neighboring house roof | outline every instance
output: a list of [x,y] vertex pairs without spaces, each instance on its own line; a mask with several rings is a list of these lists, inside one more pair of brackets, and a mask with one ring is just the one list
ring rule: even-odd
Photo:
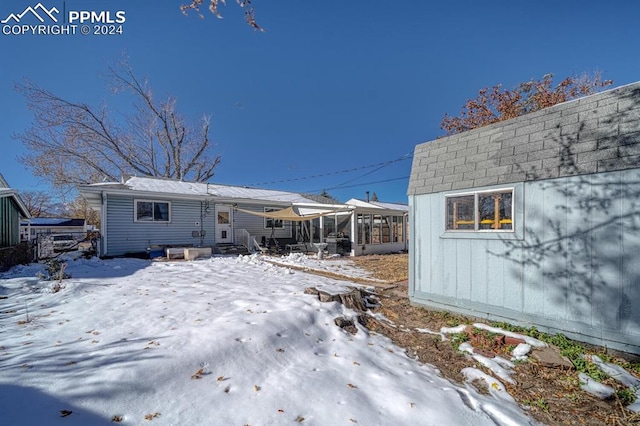
[[[40,217],[30,219],[30,227],[85,227],[85,219],[79,218],[62,218]],[[28,222],[21,222],[21,226],[26,226]]]
[[341,204],[340,201],[335,199],[331,197],[325,196],[321,194],[315,194],[303,193],[302,195],[306,198],[308,198],[316,202],[323,204]]
[[[19,210],[22,217],[29,219],[31,216],[26,206],[20,197],[17,191],[10,188],[4,187],[6,188],[0,188],[0,198],[8,197],[13,199]],[[6,184],[6,182],[0,174],[0,183]]]
[[408,205],[396,203],[391,203],[375,201],[366,201],[353,198],[346,202],[346,204],[358,207],[365,208],[378,209],[393,210],[397,210],[401,211],[408,212]]
[[179,181],[161,178],[147,177],[131,177],[123,183],[100,183],[82,186],[79,189],[85,196],[103,191],[110,193],[127,193],[132,191],[147,195],[168,196],[197,199],[216,198],[231,201],[258,201],[264,204],[274,203],[279,204],[311,204],[316,205],[320,202],[298,193],[284,191],[205,183]]

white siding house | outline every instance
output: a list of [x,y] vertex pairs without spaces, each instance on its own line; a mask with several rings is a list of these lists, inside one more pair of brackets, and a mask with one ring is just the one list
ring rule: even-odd
[[355,199],[351,199],[345,203],[356,208],[353,232],[355,245],[353,249],[355,255],[374,254],[406,251],[408,247],[408,205],[392,203],[385,203],[374,201],[366,201]]

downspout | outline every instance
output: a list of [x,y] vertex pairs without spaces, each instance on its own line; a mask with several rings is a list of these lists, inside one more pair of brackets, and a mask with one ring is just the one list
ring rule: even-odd
[[203,231],[204,223],[203,225],[204,219],[204,201],[201,201],[200,204],[200,231],[199,229],[200,245],[198,246],[202,247],[204,244],[204,238]]
[[103,256],[108,252],[107,247],[107,195],[105,191],[101,191],[101,218],[100,225],[101,253],[99,253],[99,257]]
[[[408,286],[408,295],[410,299],[414,296],[417,283],[416,278],[417,273],[420,269],[421,258],[418,252],[418,246],[416,243],[416,231],[418,223],[416,216],[415,195],[409,195],[409,211],[407,214],[407,220],[408,226],[405,230],[405,239],[408,239],[408,265],[409,269]],[[411,228],[412,235],[410,235],[407,228]],[[410,218],[412,223],[408,223]]]
[[409,246],[408,248],[409,235],[408,230],[409,232],[409,213],[405,213],[403,216],[404,224],[403,223],[404,230],[403,228],[404,242],[404,250],[408,252]]
[[351,246],[351,256],[356,256],[356,248],[357,236],[356,231],[357,223],[356,225],[357,215],[355,214],[356,210],[352,208],[351,213]]

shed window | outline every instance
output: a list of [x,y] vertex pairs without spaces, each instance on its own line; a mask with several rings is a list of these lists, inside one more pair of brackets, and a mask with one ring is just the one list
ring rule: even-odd
[[493,191],[487,191],[448,196],[446,198],[446,231],[511,231],[514,229],[513,224],[513,188]]
[[170,222],[170,202],[162,201],[135,200],[135,222]]
[[[272,229],[270,228],[279,229],[284,229],[284,223],[282,219],[266,218],[264,220],[264,225],[265,229]],[[277,208],[265,207],[264,210],[265,213],[281,210]]]

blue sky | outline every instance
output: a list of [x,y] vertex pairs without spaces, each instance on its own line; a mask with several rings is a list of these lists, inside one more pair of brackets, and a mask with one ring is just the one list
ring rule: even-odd
[[[147,76],[157,96],[171,95],[177,98],[179,111],[195,120],[204,115],[211,115],[211,136],[222,159],[213,182],[306,192],[325,190],[343,201],[351,197],[365,198],[365,191],[375,192],[384,201],[405,202],[413,146],[444,134],[438,127],[444,113],[457,114],[462,104],[482,87],[501,83],[507,87],[552,72],[559,78],[597,69],[618,86],[640,80],[639,32],[640,2],[627,1],[609,5],[594,1],[454,1],[450,2],[358,0],[345,1],[253,0],[258,21],[267,31],[255,32],[244,23],[241,9],[231,0],[221,10],[225,19],[219,20],[205,10],[203,20],[194,13],[184,16],[179,9],[182,0],[120,0],[116,1],[42,0],[44,7],[71,10],[126,11],[123,35],[0,35],[0,145],[2,152],[0,170],[12,187],[22,190],[46,190],[49,186],[15,161],[25,150],[11,135],[25,131],[33,117],[13,85],[25,77],[69,100],[93,104],[107,103],[123,117],[132,109],[129,100],[109,93],[100,74],[125,54],[138,75]],[[1,2],[0,20],[37,4],[38,0]],[[321,178],[305,179],[323,173]]]

